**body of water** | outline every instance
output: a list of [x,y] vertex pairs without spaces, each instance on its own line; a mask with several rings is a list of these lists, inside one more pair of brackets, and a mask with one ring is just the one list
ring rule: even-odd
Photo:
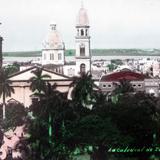
[[[145,58],[156,59],[160,59],[160,56],[92,56],[92,61],[97,60],[107,60],[109,61],[113,59],[119,59],[123,60],[128,59],[141,59]],[[4,63],[8,63],[19,62],[26,62],[33,61],[37,61],[41,62],[41,57],[4,57],[3,60]],[[66,56],[65,59],[67,61],[75,61],[75,57],[73,56]]]

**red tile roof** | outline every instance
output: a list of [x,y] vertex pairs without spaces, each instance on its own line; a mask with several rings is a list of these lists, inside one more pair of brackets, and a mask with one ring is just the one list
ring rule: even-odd
[[147,78],[147,76],[142,74],[129,71],[121,71],[119,72],[118,72],[107,75],[102,76],[101,80],[99,81],[105,81],[103,82],[108,81],[118,81],[124,79],[131,81],[134,80],[145,80],[143,79]]

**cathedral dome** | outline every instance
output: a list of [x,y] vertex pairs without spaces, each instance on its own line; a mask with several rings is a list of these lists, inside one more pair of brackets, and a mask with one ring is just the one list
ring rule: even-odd
[[56,24],[50,24],[50,28],[49,35],[48,33],[46,40],[45,38],[44,45],[43,43],[45,49],[62,49],[64,48],[64,44],[61,37],[59,32],[58,32],[56,28]]
[[89,26],[89,22],[87,12],[87,10],[82,7],[81,7],[78,14],[77,19],[77,26]]

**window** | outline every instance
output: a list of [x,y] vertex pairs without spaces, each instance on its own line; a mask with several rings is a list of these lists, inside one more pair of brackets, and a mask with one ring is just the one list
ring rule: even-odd
[[46,54],[44,54],[44,60],[46,60]]
[[85,49],[86,48],[82,47],[80,49],[80,56],[85,56]]
[[86,45],[82,44],[80,46],[80,56],[85,56],[85,46]]
[[136,87],[136,85],[134,84],[131,86]]
[[84,32],[82,28],[81,31],[81,36],[84,36]]
[[88,36],[88,30],[86,28],[85,34],[86,32],[86,36]]
[[111,88],[113,86],[110,84],[108,84],[108,88]]
[[78,37],[79,35],[79,29],[76,31],[78,31],[77,34]]
[[60,52],[58,55],[58,60],[61,60],[62,58],[62,56]]
[[80,67],[80,73],[85,73],[85,64],[81,64]]
[[50,60],[54,60],[54,54],[52,52],[50,55]]
[[138,84],[138,87],[141,88],[143,86],[140,84]]

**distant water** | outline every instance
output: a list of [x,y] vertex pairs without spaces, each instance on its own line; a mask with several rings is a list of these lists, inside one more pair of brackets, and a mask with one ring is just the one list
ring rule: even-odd
[[[128,59],[140,59],[145,58],[156,59],[160,59],[160,56],[92,56],[92,60],[108,60],[110,61],[112,59],[123,59],[121,60]],[[8,63],[19,62],[25,62],[34,61],[39,59],[39,60],[42,58],[38,57],[4,57],[3,59],[4,63]],[[75,57],[73,56],[66,56],[65,59],[67,61],[75,61]]]
[[5,63],[18,62],[27,62],[38,59],[38,57],[3,57],[4,64]]

